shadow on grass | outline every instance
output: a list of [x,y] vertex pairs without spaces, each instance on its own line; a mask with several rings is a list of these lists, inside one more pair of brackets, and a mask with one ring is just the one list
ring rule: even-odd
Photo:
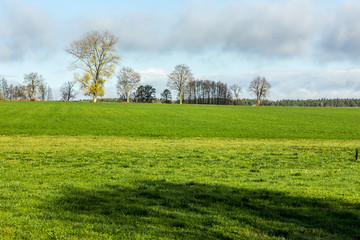
[[151,236],[155,238],[162,237],[192,239],[211,239],[262,238],[275,237],[289,239],[360,239],[360,232],[359,205],[352,204],[334,199],[321,199],[291,196],[285,193],[260,189],[254,190],[238,188],[232,188],[221,185],[209,185],[193,183],[178,184],[161,181],[144,181],[133,184],[137,187],[131,188],[119,186],[107,186],[100,190],[85,190],[80,188],[68,187],[63,189],[62,196],[50,207],[66,220],[90,226],[92,230],[116,236],[129,232]]

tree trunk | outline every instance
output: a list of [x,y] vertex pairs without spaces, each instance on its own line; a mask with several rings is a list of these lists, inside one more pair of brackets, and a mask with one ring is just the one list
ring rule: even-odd
[[97,95],[94,95],[93,97],[93,101],[94,103],[97,102]]
[[130,96],[129,92],[126,92],[127,98],[127,103],[129,103],[129,96]]
[[180,98],[180,106],[182,103],[182,90],[181,88],[179,96]]
[[33,91],[32,94],[32,99],[30,100],[35,101],[36,100],[35,93],[35,91]]
[[261,104],[261,99],[259,97],[257,100],[257,105],[260,106]]

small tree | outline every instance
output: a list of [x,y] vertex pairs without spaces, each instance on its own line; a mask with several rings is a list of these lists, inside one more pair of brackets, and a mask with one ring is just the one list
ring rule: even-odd
[[77,94],[76,90],[75,92],[75,88],[76,82],[74,81],[68,81],[64,83],[60,89],[60,92],[62,100],[67,101],[69,101],[75,98]]
[[192,74],[191,71],[188,66],[187,66],[183,64],[182,65],[178,65],[176,66],[174,71],[168,75],[168,82],[167,84],[169,88],[178,91],[180,103],[181,104],[184,97],[185,91],[186,88],[188,83],[194,79]]
[[240,105],[240,98],[239,98],[241,91],[242,90],[240,86],[236,84],[234,84],[230,86],[230,89],[232,93],[233,97],[234,104],[239,105]]
[[262,100],[266,98],[268,96],[271,86],[269,82],[264,78],[266,77],[260,77],[260,76],[251,81],[250,83],[249,90],[252,94],[256,95],[257,99],[257,104],[259,107],[262,103]]
[[172,97],[171,91],[169,89],[165,89],[161,94],[161,101],[164,103],[171,103]]
[[44,101],[46,100],[47,92],[48,89],[46,84],[47,83],[43,82],[39,85],[38,90],[39,94],[38,92],[39,98],[40,100]]
[[137,86],[141,79],[141,74],[128,67],[123,67],[119,72],[117,76],[118,80],[117,87],[118,93],[120,96],[125,95],[128,104],[130,101],[130,96],[132,91],[136,89]]
[[9,89],[8,85],[7,80],[3,77],[0,83],[0,100],[1,98],[6,99],[8,99],[9,98],[8,94],[9,96]]
[[22,100],[26,100],[30,98],[28,98],[28,94],[29,90],[28,92],[29,87],[24,85],[19,85],[17,86],[16,86],[14,90],[15,90],[15,94],[14,99]]
[[139,86],[136,92],[135,96],[138,102],[141,102],[152,103],[153,100],[155,100],[156,89],[150,85],[144,85],[146,86],[140,85],[142,86]]
[[27,87],[27,95],[29,99],[35,101],[36,99],[36,94],[39,88],[44,82],[45,81],[42,75],[40,75],[37,73],[31,72],[33,73],[25,74],[24,79],[24,83]]
[[49,101],[53,99],[52,90],[53,89],[49,86],[48,85],[47,94],[47,101]]
[[76,74],[75,79],[80,83],[85,95],[92,96],[93,98],[93,102],[96,102],[98,96],[104,96],[104,84],[114,73],[116,64],[118,64],[120,58],[116,54],[115,46],[118,40],[116,37],[108,32],[102,34],[96,31],[86,33],[84,37],[81,40],[75,41],[65,51],[74,57],[75,61],[71,65],[71,69],[78,69],[82,71],[82,74]]

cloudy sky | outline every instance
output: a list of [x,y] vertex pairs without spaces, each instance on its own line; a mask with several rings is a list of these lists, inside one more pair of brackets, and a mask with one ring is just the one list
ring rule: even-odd
[[[177,64],[185,64],[189,66],[197,79],[219,80],[229,84],[237,83],[243,88],[242,97],[251,97],[247,90],[251,80],[258,76],[265,76],[272,85],[270,99],[360,98],[360,1],[355,0],[188,0],[53,0],[0,0],[0,74],[13,83],[22,83],[24,74],[34,72],[42,74],[53,89],[55,97],[59,97],[58,89],[65,81],[72,80],[74,72],[67,68],[72,59],[64,50],[72,41],[80,39],[86,32],[94,30],[103,31],[107,30],[119,37],[118,52],[122,59],[119,68],[123,66],[131,67],[142,73],[142,83],[154,85],[158,93],[166,88],[167,74],[172,71]],[[106,83],[105,97],[116,97],[116,77]]]

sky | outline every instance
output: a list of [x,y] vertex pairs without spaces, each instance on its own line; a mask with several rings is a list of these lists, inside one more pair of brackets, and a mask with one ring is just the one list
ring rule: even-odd
[[[250,81],[259,76],[263,76],[272,84],[269,99],[273,100],[288,99],[351,98],[360,98],[360,1],[356,0],[134,0],[105,0],[101,1],[89,0],[0,0],[0,76],[4,77],[11,83],[18,84],[23,82],[24,74],[35,72],[41,74],[52,88],[54,97],[60,98],[59,89],[64,82],[73,80],[75,71],[68,69],[73,58],[64,51],[73,41],[81,39],[88,31],[110,32],[119,38],[117,53],[122,57],[116,72],[122,67],[131,67],[142,74],[141,85],[150,84],[156,88],[158,96],[167,86],[167,76],[179,64],[185,64],[191,69],[196,79],[206,79],[240,85],[242,89],[241,98],[253,98],[248,89]],[[116,74],[114,77],[105,83],[105,97],[117,97],[116,84]],[[78,98],[86,98],[79,93]]]

